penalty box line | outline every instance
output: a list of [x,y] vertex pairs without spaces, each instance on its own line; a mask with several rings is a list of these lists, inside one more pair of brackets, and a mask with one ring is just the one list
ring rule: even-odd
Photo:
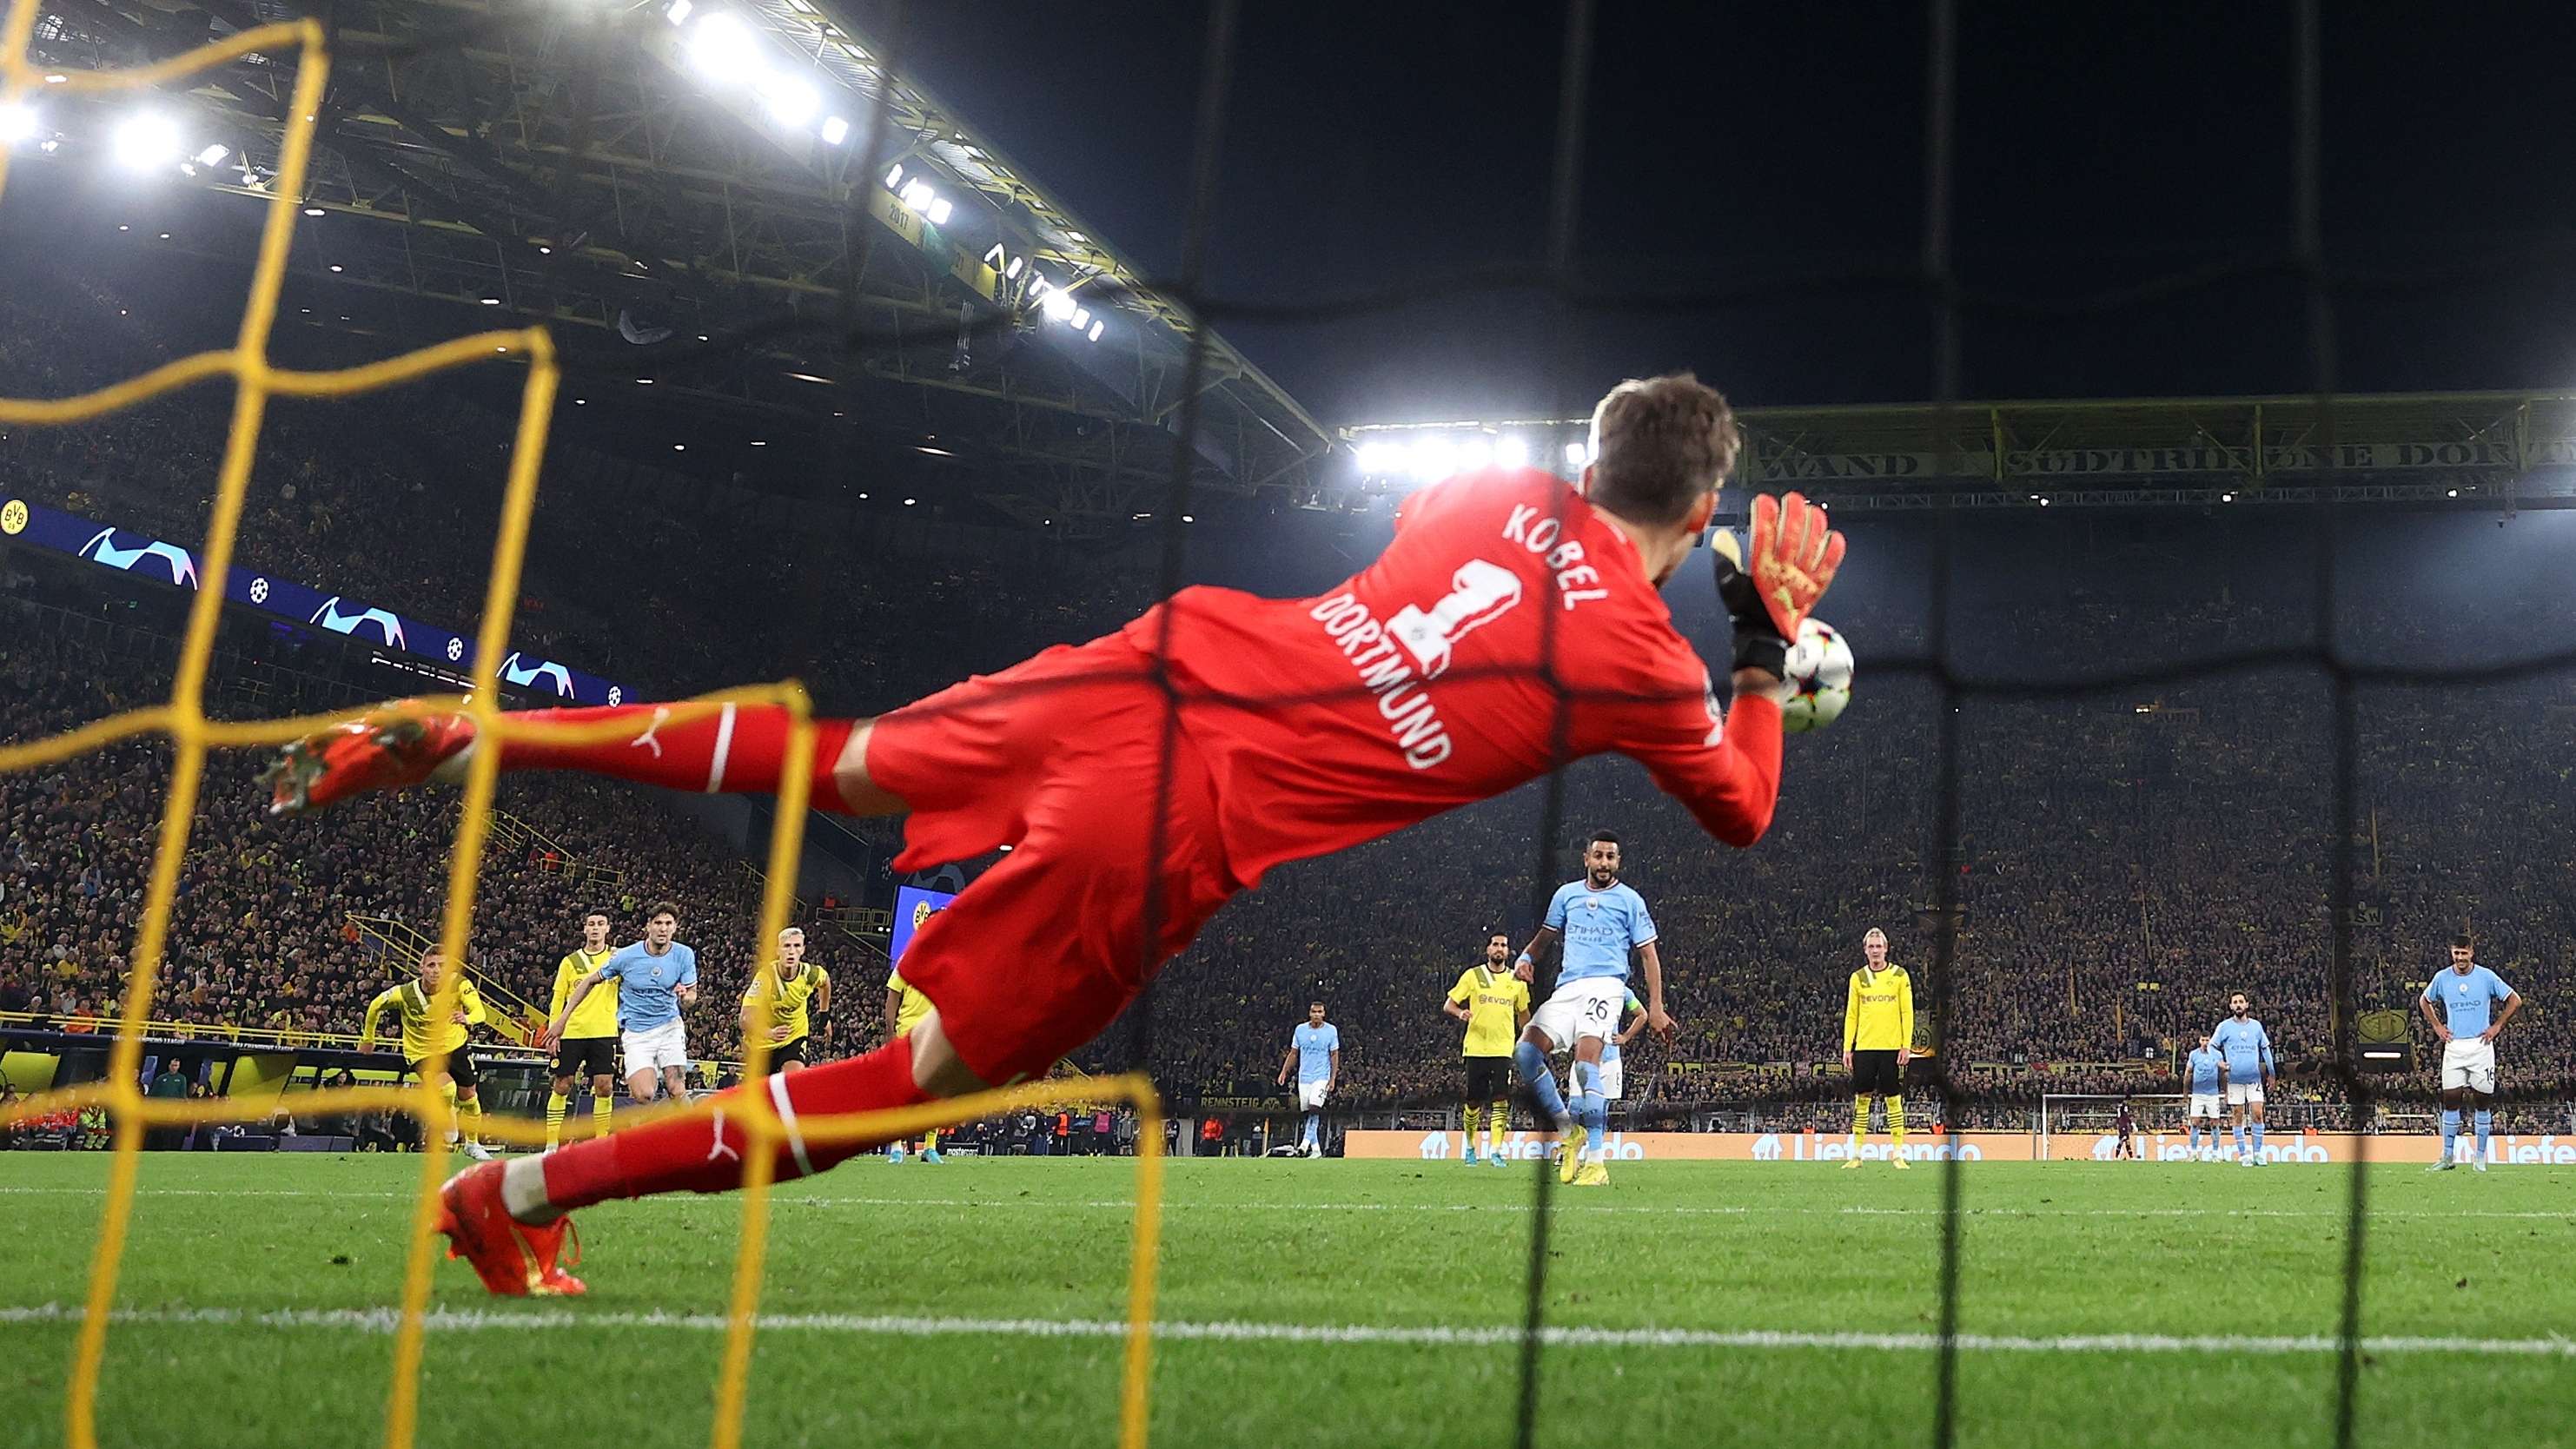
[[[2326,1335],[2198,1335],[2113,1334],[2037,1336],[1961,1334],[1952,1341],[1960,1352],[1999,1354],[2321,1356],[2339,1353],[2341,1341]],[[1539,1333],[1547,1346],[1574,1348],[1880,1351],[1936,1351],[1943,1344],[1939,1334],[1549,1327]],[[1165,1321],[1152,1327],[1158,1342],[1234,1342],[1489,1348],[1518,1342],[1522,1328],[1302,1324],[1247,1321]],[[1124,1339],[1129,1325],[1119,1320],[791,1314],[761,1314],[755,1320],[761,1332],[907,1337],[940,1336],[1075,1340]],[[729,1322],[722,1314],[651,1312],[512,1311],[436,1308],[424,1314],[424,1328],[439,1333],[624,1328],[723,1333]],[[172,1308],[116,1310],[111,1321],[121,1324],[258,1327],[391,1334],[400,1320],[394,1309]],[[2359,1340],[2362,1353],[2576,1359],[2576,1338],[2499,1339],[2380,1335]],[[48,1304],[0,1308],[0,1324],[78,1323],[85,1315],[83,1308]]]

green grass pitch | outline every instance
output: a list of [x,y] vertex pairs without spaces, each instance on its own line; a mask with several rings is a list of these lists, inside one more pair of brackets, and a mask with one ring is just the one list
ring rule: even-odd
[[[1569,1446],[1896,1445],[1931,1441],[1942,1173],[1768,1162],[1622,1165],[1610,1189],[1559,1195],[1550,1244],[1546,1321],[1570,1330],[1543,1349],[1538,1443]],[[2343,1168],[2090,1164],[1975,1164],[1965,1169],[1958,1403],[1962,1446],[2331,1445],[2337,1360],[2310,1340],[2337,1330],[2347,1174]],[[1507,1446],[1514,1424],[1533,1184],[1526,1173],[1441,1163],[1183,1161],[1171,1165],[1152,1425],[1157,1445]],[[1124,1292],[1133,1162],[1089,1159],[886,1164],[871,1157],[779,1192],[746,1434],[748,1443],[1051,1447],[1113,1443]],[[365,1446],[380,1434],[392,1343],[378,1310],[396,1297],[417,1158],[183,1155],[147,1158],[100,1403],[103,1440],[119,1446]],[[2373,1175],[2356,1442],[2404,1448],[2576,1442],[2576,1341],[2576,1274],[2576,1170],[2529,1167],[2439,1176],[2391,1166]],[[586,1212],[588,1298],[570,1303],[488,1300],[461,1263],[439,1264],[420,1442],[431,1449],[534,1445],[692,1446],[705,1443],[739,1208],[736,1199],[678,1196]],[[101,1155],[0,1155],[0,1446],[59,1444],[62,1388],[109,1162]]]

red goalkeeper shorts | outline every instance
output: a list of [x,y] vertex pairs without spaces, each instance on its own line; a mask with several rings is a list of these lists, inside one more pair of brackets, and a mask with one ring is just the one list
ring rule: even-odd
[[939,1008],[943,1031],[977,1077],[996,1085],[1038,1076],[1106,1028],[1236,889],[1225,860],[1206,763],[1181,732],[1149,657],[1113,634],[1082,646],[1058,646],[995,675],[977,677],[877,719],[866,751],[869,776],[910,806],[901,870],[973,858],[1006,845],[1013,851],[913,935],[899,970]]

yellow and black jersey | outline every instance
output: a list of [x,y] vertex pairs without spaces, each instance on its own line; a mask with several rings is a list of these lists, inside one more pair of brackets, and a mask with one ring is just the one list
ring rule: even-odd
[[1842,1042],[1844,1051],[1883,1051],[1910,1050],[1914,1041],[1915,1019],[1911,979],[1903,968],[1892,964],[1874,971],[1866,966],[1852,973],[1849,979]]
[[[361,1040],[371,1043],[376,1039],[379,1019],[389,1010],[399,1013],[405,1061],[422,1061],[441,1051],[453,1053],[467,1041],[469,1026],[445,1017],[433,1022],[430,1013],[435,998],[416,981],[408,981],[380,993],[366,1008]],[[473,1024],[488,1020],[486,1009],[471,979],[459,981],[455,1007]]]
[[769,1014],[767,1025],[771,1028],[786,1026],[790,1034],[778,1044],[782,1045],[803,1039],[810,1034],[810,1005],[815,995],[830,983],[828,973],[818,964],[806,961],[795,976],[780,984],[772,974],[756,977],[752,988],[746,990],[743,999],[746,1008],[753,1008],[765,981],[773,994],[763,1005]]
[[[563,1037],[570,1039],[604,1038],[618,1036],[617,1012],[619,982],[613,977],[596,984],[564,1028]],[[613,946],[594,953],[578,949],[565,955],[558,964],[548,1011],[548,1021],[560,1016],[577,983],[616,953]]]
[[1530,1010],[1529,987],[1508,971],[1496,971],[1481,965],[1464,970],[1446,999],[1467,1007],[1470,1014],[1462,1054],[1467,1057],[1507,1057],[1512,1054],[1520,1029],[1520,1018]]
[[905,981],[898,970],[890,973],[886,981],[886,989],[900,996],[894,1035],[901,1036],[907,1034],[933,1009],[933,1004],[928,997]]

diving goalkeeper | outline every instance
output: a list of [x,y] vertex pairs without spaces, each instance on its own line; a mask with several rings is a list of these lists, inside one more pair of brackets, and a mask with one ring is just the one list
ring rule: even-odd
[[[1733,706],[1723,718],[1711,672],[1677,631],[1660,593],[1706,531],[1741,439],[1726,400],[1688,375],[1621,383],[1594,410],[1593,458],[1576,488],[1537,469],[1466,473],[1412,496],[1377,562],[1321,597],[1273,601],[1219,588],[1187,588],[1119,631],[1081,646],[1062,646],[873,719],[819,721],[814,804],[858,816],[910,812],[900,870],[1017,847],[914,935],[902,971],[936,1006],[911,1032],[868,1054],[736,1088],[768,1094],[785,1125],[780,1178],[822,1171],[874,1144],[806,1142],[800,1119],[917,1104],[1035,1077],[1105,1028],[1224,902],[1277,866],[1354,846],[1603,751],[1629,754],[1721,840],[1748,847],[1767,829],[1778,795],[1785,648],[1841,563],[1845,542],[1800,495],[1754,499],[1748,552],[1713,551],[1734,635]],[[443,1188],[440,1226],[494,1294],[578,1290],[557,1266],[565,1212],[612,1198],[738,1187],[749,1134],[734,1113],[654,1124],[461,1173]],[[501,767],[578,769],[687,790],[775,792],[791,730],[784,707],[729,705],[683,720],[667,705],[541,711],[541,721],[631,721],[633,734],[596,742],[509,741]],[[289,746],[268,776],[277,813],[317,807],[357,792],[460,777],[476,731],[468,715],[386,715],[336,727]]]

